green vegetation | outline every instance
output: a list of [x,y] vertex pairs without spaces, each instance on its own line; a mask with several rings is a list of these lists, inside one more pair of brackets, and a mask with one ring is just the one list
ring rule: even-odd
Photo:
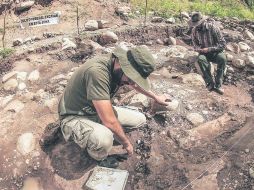
[[1,48],[0,51],[0,57],[6,58],[7,57],[14,53],[14,49],[10,48]]
[[[239,0],[212,0],[214,1],[208,0],[147,0],[148,4],[148,11],[155,11],[159,16],[168,17],[173,16],[177,14],[182,11],[199,11],[205,14],[213,16],[224,17],[237,17],[241,19],[254,19],[254,6],[249,8],[246,3]],[[143,14],[145,11],[145,6],[146,0],[131,0],[132,5],[140,9]],[[253,0],[249,0],[250,2]]]

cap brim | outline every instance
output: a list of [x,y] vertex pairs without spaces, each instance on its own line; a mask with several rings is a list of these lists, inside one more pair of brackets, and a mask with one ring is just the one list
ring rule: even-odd
[[117,47],[113,52],[114,55],[119,59],[119,63],[125,75],[138,85],[141,88],[146,91],[149,91],[150,89],[150,84],[148,78],[144,78],[140,75],[138,71],[136,71],[134,67],[133,67],[131,63],[128,59],[127,55],[127,51],[119,47]]
[[195,27],[203,23],[208,17],[207,16],[203,16],[203,17],[200,21],[196,22],[192,22],[191,20],[190,25],[191,27]]

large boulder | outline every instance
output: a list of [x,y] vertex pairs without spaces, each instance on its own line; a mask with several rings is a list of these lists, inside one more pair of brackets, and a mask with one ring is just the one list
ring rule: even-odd
[[92,31],[100,29],[99,28],[98,22],[95,20],[90,20],[86,22],[85,25],[85,30]]
[[222,134],[226,131],[230,129],[231,125],[228,125],[228,123],[231,119],[231,117],[227,114],[225,114],[216,119],[202,124],[185,132],[186,136],[184,137],[180,137],[179,139],[179,134],[177,131],[171,130],[169,131],[169,135],[178,142],[180,147],[187,149],[189,148],[193,148],[199,146],[204,146],[208,143],[209,143],[215,138]]
[[102,36],[101,34],[99,41],[101,42],[99,43],[103,45],[111,43],[116,43],[118,41],[118,37],[114,32],[110,31],[107,31],[103,33],[102,32]]

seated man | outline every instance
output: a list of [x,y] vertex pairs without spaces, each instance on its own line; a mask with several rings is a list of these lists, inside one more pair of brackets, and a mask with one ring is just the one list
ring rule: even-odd
[[[192,32],[192,40],[194,47],[195,51],[199,52],[198,63],[203,74],[203,76],[209,91],[213,90],[218,93],[222,95],[224,91],[221,87],[222,85],[224,72],[227,62],[225,55],[223,51],[226,45],[226,43],[221,33],[219,28],[215,24],[215,23],[210,21],[199,12],[192,13],[190,24],[190,26],[193,27]],[[217,71],[214,83],[213,78],[211,72],[211,67],[210,62],[213,62],[217,64]]]
[[162,95],[157,95],[150,91],[150,85],[147,77],[154,71],[155,61],[151,54],[144,47],[140,46],[126,51],[121,48],[116,48],[110,56],[98,56],[89,60],[76,70],[69,81],[65,89],[62,97],[59,103],[59,113],[61,130],[65,140],[72,140],[82,148],[87,150],[89,155],[96,160],[100,161],[99,165],[107,167],[117,167],[118,163],[114,160],[107,158],[108,154],[112,147],[114,138],[120,143],[130,156],[133,154],[133,145],[125,133],[122,127],[133,129],[143,126],[146,122],[145,116],[140,112],[125,108],[119,107],[113,107],[110,100],[114,95],[120,86],[125,85],[131,85],[137,90],[163,105],[167,105],[167,98]]

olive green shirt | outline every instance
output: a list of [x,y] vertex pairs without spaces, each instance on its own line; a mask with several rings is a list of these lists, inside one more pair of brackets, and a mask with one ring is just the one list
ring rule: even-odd
[[74,72],[67,85],[65,89],[62,97],[59,103],[58,110],[60,118],[61,120],[66,116],[71,115],[90,116],[96,118],[95,120],[98,120],[98,116],[91,100],[110,100],[114,94],[118,86],[112,81],[112,66],[110,56],[97,56],[87,61]]

